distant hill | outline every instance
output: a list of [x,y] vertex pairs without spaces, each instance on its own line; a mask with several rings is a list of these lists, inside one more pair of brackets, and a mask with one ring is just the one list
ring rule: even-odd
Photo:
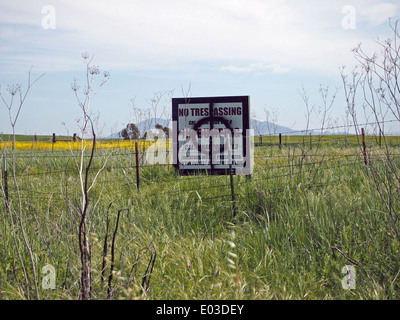
[[[293,130],[290,128],[273,124],[265,121],[261,121],[256,119],[250,119],[250,125],[251,129],[254,129],[254,135],[266,135],[292,132]],[[143,136],[145,132],[155,128],[155,125],[158,124],[163,125],[161,126],[172,128],[171,120],[159,118],[151,118],[143,121],[137,124],[141,136]],[[105,137],[105,139],[117,139],[121,138],[120,132],[118,132]]]
[[287,133],[295,131],[294,130],[288,127],[282,126],[265,121],[263,121],[253,118],[254,119],[250,119],[250,128],[254,130],[254,135],[258,136],[259,135],[272,135],[282,133],[282,134]]
[[[259,135],[263,135],[263,136],[279,134],[279,133],[289,135],[303,135],[307,134],[317,135],[321,135],[321,130],[310,129],[306,130],[305,129],[301,130],[297,130],[264,121],[263,121],[254,118],[250,120],[250,126],[254,131],[254,135],[258,136]],[[324,129],[322,135],[345,135],[350,133],[342,132],[329,131]]]
[[141,137],[142,136],[143,136],[145,132],[146,132],[152,129],[155,129],[155,125],[158,124],[162,125],[164,127],[170,127],[171,129],[172,125],[170,123],[171,121],[167,119],[155,118],[151,118],[141,122],[138,124],[137,125],[139,129]]
[[[280,134],[297,135],[302,135],[311,133],[313,135],[318,135],[321,133],[320,130],[308,130],[307,133],[303,130],[295,130],[288,127],[283,126],[253,118],[254,119],[250,119],[250,128],[254,130],[254,136],[263,135],[263,136]],[[140,122],[137,125],[140,131],[140,135],[143,136],[145,132],[155,128],[156,123],[166,127],[172,128],[171,120],[159,118],[151,118]],[[122,139],[119,132],[118,132],[108,136],[104,139]],[[346,134],[343,132],[329,132],[325,131],[324,134],[338,134]]]

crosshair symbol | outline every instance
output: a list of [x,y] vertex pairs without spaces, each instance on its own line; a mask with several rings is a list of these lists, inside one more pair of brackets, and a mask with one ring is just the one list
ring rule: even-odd
[[[231,131],[233,137],[233,130],[228,120],[223,117],[218,116],[216,117],[210,116],[208,117],[202,118],[201,120],[197,121],[193,128],[193,129],[196,133],[200,127],[205,124],[210,123],[210,129],[212,129],[214,123],[221,123],[225,125],[225,127]],[[201,150],[200,150],[196,139],[193,143],[194,147],[202,153],[204,154],[206,153]]]
[[196,123],[193,128],[193,130],[197,131],[201,126],[209,122],[210,123],[210,127],[212,127],[213,123],[219,122],[223,123],[226,127],[226,128],[231,130],[232,131],[229,121],[222,117],[218,117],[220,116],[216,117],[207,117],[203,118],[197,122]]

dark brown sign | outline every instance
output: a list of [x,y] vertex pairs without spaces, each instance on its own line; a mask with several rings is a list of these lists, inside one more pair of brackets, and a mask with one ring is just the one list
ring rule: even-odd
[[206,171],[211,174],[227,174],[231,168],[234,174],[250,174],[251,150],[250,145],[249,96],[226,96],[218,97],[172,98],[173,142],[174,164],[181,174],[189,174],[199,171]]

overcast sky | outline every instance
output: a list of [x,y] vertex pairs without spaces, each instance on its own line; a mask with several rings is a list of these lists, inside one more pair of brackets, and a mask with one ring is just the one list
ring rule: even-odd
[[[356,63],[351,50],[361,42],[366,51],[378,50],[373,39],[391,37],[392,33],[388,25],[388,18],[398,19],[400,10],[395,1],[356,0],[336,1],[307,0],[303,1],[268,0],[184,0],[142,0],[90,0],[80,1],[0,0],[0,83],[3,95],[7,98],[6,85],[21,83],[22,89],[26,88],[27,73],[32,66],[32,78],[45,74],[32,88],[17,124],[17,132],[29,134],[63,134],[77,132],[77,121],[81,115],[70,85],[75,80],[84,86],[85,71],[81,56],[84,51],[94,55],[93,63],[111,74],[110,79],[101,89],[93,102],[93,113],[100,115],[99,122],[104,135],[121,130],[133,117],[129,101],[134,97],[137,106],[146,107],[155,93],[173,92],[173,98],[188,94],[194,97],[207,96],[249,95],[251,113],[265,120],[264,108],[277,110],[279,124],[296,129],[305,129],[305,106],[298,92],[304,87],[310,98],[310,102],[318,107],[321,103],[319,92],[320,85],[328,87],[331,94],[339,87],[331,117],[342,123],[345,113],[345,105],[339,67],[344,66],[350,70]],[[6,108],[0,104],[0,132],[9,133],[11,129]],[[171,108],[170,95],[165,95],[161,107]],[[318,116],[311,117],[311,127],[319,128]]]

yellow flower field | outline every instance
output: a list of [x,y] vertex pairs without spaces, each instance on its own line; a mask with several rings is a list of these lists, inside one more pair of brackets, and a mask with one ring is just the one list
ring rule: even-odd
[[[25,150],[29,151],[34,150],[42,151],[51,150],[66,151],[70,150],[74,151],[81,150],[82,146],[85,150],[90,150],[92,147],[92,140],[85,140],[82,145],[82,141],[58,141],[54,143],[50,141],[46,142],[22,141],[16,141],[16,149],[21,150]],[[135,144],[137,141],[139,150],[145,150],[154,143],[153,141],[141,140],[104,141],[98,140],[96,143],[96,150],[112,150],[116,149],[135,150]],[[12,148],[12,141],[7,141],[5,142],[0,142],[0,149],[7,148]],[[161,141],[157,141],[157,147],[162,147],[160,143],[165,144]],[[168,140],[165,141],[167,149],[169,146],[169,142]]]

